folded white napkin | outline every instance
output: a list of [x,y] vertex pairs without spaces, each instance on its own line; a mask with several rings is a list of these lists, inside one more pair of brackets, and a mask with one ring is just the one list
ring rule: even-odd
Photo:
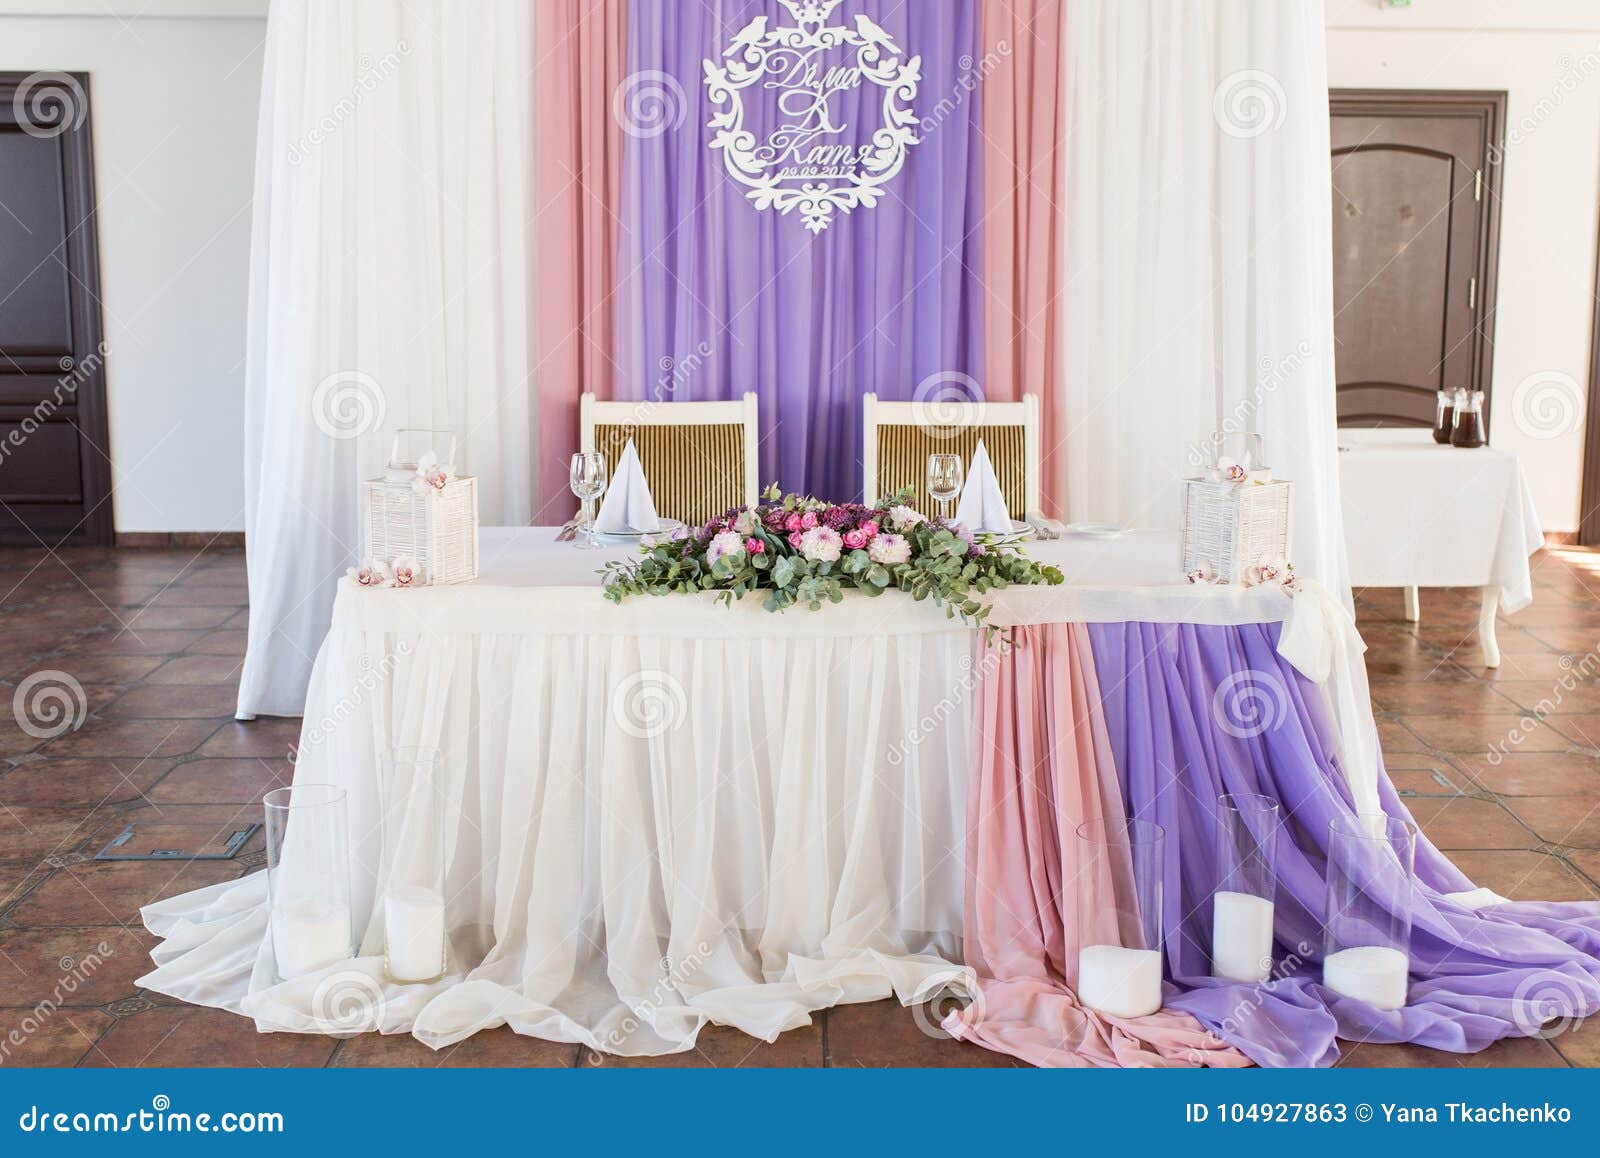
[[632,532],[655,533],[662,528],[638,455],[630,438],[625,448],[596,518],[595,529],[600,533],[619,533]]
[[973,456],[961,494],[955,519],[973,531],[1006,533],[1012,530],[1012,524],[1002,492],[983,442],[980,439]]

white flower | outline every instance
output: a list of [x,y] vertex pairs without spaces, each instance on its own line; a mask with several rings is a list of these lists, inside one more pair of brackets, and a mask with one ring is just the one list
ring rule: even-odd
[[410,557],[401,557],[394,561],[392,569],[394,585],[398,587],[422,586],[426,584],[426,572],[415,559]]
[[714,565],[720,558],[741,556],[745,550],[743,538],[736,531],[723,531],[714,536],[707,547],[706,557],[708,565]]
[[369,588],[387,587],[393,585],[395,579],[393,570],[388,563],[374,560],[366,560],[358,567],[349,568],[347,575],[358,585]]
[[1209,562],[1201,560],[1195,569],[1188,572],[1186,577],[1191,584],[1215,582],[1216,574],[1212,566]]
[[420,456],[416,469],[416,476],[412,481],[413,493],[424,494],[429,490],[443,490],[450,481],[449,473],[439,465],[436,453],[429,451]]
[[895,565],[908,562],[911,555],[911,547],[909,541],[899,534],[884,533],[874,538],[867,547],[869,557],[873,562],[885,565]]
[[755,512],[747,508],[736,517],[734,524],[734,529],[740,536],[751,536],[758,525],[759,520]]
[[842,538],[838,532],[825,526],[817,526],[801,532],[800,553],[808,560],[816,562],[833,562],[841,558]]
[[898,530],[905,531],[925,521],[924,517],[912,507],[904,505],[896,505],[889,509],[888,514],[890,519]]

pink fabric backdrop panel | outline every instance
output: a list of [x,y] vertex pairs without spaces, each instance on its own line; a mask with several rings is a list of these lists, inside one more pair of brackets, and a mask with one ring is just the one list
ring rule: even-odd
[[553,523],[568,518],[576,503],[566,488],[568,460],[579,444],[579,395],[589,391],[606,400],[613,396],[617,226],[623,141],[621,122],[611,107],[625,70],[627,0],[541,0],[535,5],[538,58],[532,83],[538,108],[535,185],[538,202],[538,349],[539,464],[535,497],[536,523]]
[[1041,498],[1046,514],[1057,515],[1064,509],[1065,471],[1060,451],[1065,435],[1061,390],[1060,310],[1062,289],[1064,194],[1058,145],[1064,135],[1063,0],[985,0],[982,15],[983,56],[977,67],[983,100],[985,395],[993,401],[1018,401],[1026,393],[1040,396],[1042,417]]

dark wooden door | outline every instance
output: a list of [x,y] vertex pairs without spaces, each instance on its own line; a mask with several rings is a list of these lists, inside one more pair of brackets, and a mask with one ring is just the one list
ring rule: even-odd
[[102,332],[87,74],[0,73],[0,542],[32,544],[109,544],[112,534]]
[[1335,91],[1331,96],[1334,300],[1339,422],[1351,426],[1431,426],[1440,387],[1489,390],[1497,223],[1498,147],[1503,119],[1504,93]]

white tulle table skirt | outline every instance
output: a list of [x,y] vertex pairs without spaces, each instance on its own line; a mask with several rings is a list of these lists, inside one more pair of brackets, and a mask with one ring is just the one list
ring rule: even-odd
[[[980,633],[898,593],[772,615],[753,597],[727,608],[708,596],[604,601],[594,571],[608,556],[555,543],[553,529],[484,529],[480,582],[450,589],[363,591],[345,583],[312,675],[294,782],[338,784],[349,791],[356,959],[305,978],[277,982],[267,931],[264,873],[176,897],[145,908],[145,924],[162,938],[144,988],[251,1016],[263,1030],[410,1033],[437,1048],[503,1023],[520,1032],[629,1055],[687,1050],[708,1020],[770,1040],[823,1006],[895,995],[908,1004],[972,981],[961,962],[965,813],[975,692],[987,656]],[[1176,572],[1177,536],[1140,532],[1109,542],[1069,538],[1028,548],[1067,573],[1066,586],[1000,591],[991,623],[1137,621],[1236,623],[1287,620],[1280,650],[1313,679],[1330,681],[1337,716],[1361,738],[1343,753],[1357,800],[1376,796],[1376,741],[1353,620],[1314,584],[1291,601],[1280,590],[1188,586]],[[448,975],[433,985],[400,985],[384,978],[383,896],[406,824],[405,807],[388,809],[387,837],[378,774],[380,752],[407,747],[439,750],[446,765]]]
[[[277,982],[266,927],[265,873],[150,905],[144,921],[162,940],[142,987],[251,1016],[262,1030],[408,1033],[437,1048],[503,1023],[519,1032],[627,1055],[688,1050],[705,1022],[725,1023],[768,1041],[825,1005],[895,996],[908,1004],[970,980],[960,958],[965,790],[978,635],[929,608],[869,601],[817,615],[767,616],[754,605],[714,610],[724,629],[709,639],[692,623],[676,626],[671,600],[613,609],[612,631],[562,629],[528,590],[520,617],[514,600],[460,623],[428,611],[434,592],[400,593],[409,623],[371,613],[373,592],[345,592],[314,669],[295,782],[339,784],[349,792],[355,922],[359,957],[295,981]],[[384,977],[383,884],[402,849],[386,848],[377,767],[384,747],[438,748],[446,765],[448,975],[433,985],[401,985]]]

